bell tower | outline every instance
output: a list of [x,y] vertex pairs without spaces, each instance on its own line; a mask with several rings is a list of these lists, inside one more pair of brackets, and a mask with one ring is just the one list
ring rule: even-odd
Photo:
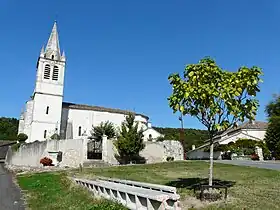
[[34,103],[33,108],[32,120],[31,127],[31,133],[28,142],[36,141],[37,140],[41,141],[49,138],[54,134],[60,134],[61,115],[62,109],[63,96],[64,82],[64,76],[66,60],[64,51],[61,55],[57,26],[57,23],[55,22],[52,29],[46,48],[42,47],[37,63],[36,83],[32,98]]

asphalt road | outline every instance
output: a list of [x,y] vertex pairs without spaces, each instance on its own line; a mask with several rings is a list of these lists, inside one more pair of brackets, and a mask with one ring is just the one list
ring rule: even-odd
[[5,170],[2,163],[0,163],[0,209],[3,210],[24,210],[24,203],[22,199],[21,201],[21,196],[20,189],[13,183],[12,176],[10,173]]
[[241,160],[215,160],[215,162],[220,163],[236,165],[243,166],[248,166],[262,168],[276,170],[280,170],[280,162],[276,161],[259,161]]

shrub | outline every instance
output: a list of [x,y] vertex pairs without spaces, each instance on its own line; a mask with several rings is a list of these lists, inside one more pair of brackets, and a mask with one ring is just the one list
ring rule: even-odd
[[27,135],[23,133],[19,133],[17,137],[17,139],[19,142],[23,142],[28,139],[28,136]]
[[59,135],[55,133],[56,134],[53,134],[50,138],[53,140],[59,140],[60,138],[60,136]]
[[41,159],[40,162],[43,166],[53,166],[52,161],[50,158],[46,157],[45,157]]
[[162,136],[160,136],[156,138],[156,142],[157,141],[161,142],[165,140],[166,139]]
[[98,141],[102,141],[103,135],[105,135],[109,138],[108,139],[114,138],[117,134],[116,130],[113,123],[108,121],[104,122],[106,123],[102,122],[101,121],[100,125],[93,127],[91,131],[91,135],[94,140]]
[[251,155],[251,159],[254,160],[259,160],[259,156],[258,155],[254,153],[254,154]]

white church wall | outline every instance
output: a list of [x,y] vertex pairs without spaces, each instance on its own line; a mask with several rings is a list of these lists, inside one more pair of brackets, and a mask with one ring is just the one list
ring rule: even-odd
[[155,130],[151,128],[146,130],[143,132],[144,137],[144,141],[148,141],[150,140],[149,136],[151,135],[151,137],[153,140],[153,141],[157,139],[158,137],[162,136],[164,136]]
[[[30,138],[28,138],[26,142],[31,143],[29,142],[39,141],[43,141],[50,138],[55,132],[55,131],[57,124],[55,123],[37,122],[33,122],[32,125],[32,131]],[[44,134],[45,130],[47,131],[46,134],[46,138],[44,138]]]
[[[42,94],[36,94],[34,100],[35,101],[34,106],[33,117],[33,121],[36,121],[50,123],[55,123],[59,122],[60,123],[61,114],[62,106],[62,97],[50,95]],[[47,107],[49,107],[48,114],[47,113]]]
[[[110,121],[114,124],[116,128],[120,127],[122,122],[125,120],[125,116],[126,115],[117,113],[101,112],[89,110],[71,109],[67,110],[66,108],[63,108],[62,120],[68,120],[68,122],[72,122],[73,128],[73,138],[79,138],[79,127],[81,127],[81,135],[83,135],[84,131],[89,136],[92,129],[92,126],[97,126],[102,122]],[[148,120],[143,117],[138,115],[135,118],[135,120],[143,122],[147,121]],[[145,128],[145,124],[140,122],[141,126]],[[63,125],[66,125],[66,122],[62,122]],[[65,116],[68,115],[68,117]]]

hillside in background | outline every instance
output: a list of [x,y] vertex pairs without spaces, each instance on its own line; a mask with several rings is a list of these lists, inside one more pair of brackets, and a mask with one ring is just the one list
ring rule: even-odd
[[[186,151],[190,150],[192,147],[192,145],[196,145],[196,147],[201,145],[205,143],[203,142],[208,138],[208,134],[206,130],[192,129],[185,128],[184,131],[184,142]],[[179,139],[180,135],[180,128],[170,128],[156,127],[152,127],[156,130],[162,134],[166,135],[165,136],[164,139],[169,140],[181,140]]]
[[0,117],[0,140],[15,140],[17,139],[18,125],[19,122],[18,119],[14,118]]
[[[18,128],[18,123],[19,123],[18,119],[14,118],[0,117],[0,140],[15,140],[17,136]],[[202,145],[207,138],[207,130],[191,129],[186,128],[185,130],[184,128],[185,134],[185,139],[184,141],[186,150],[190,150],[193,144],[197,146]],[[165,135],[164,139],[171,140],[179,140],[180,132],[180,128],[170,128],[156,127],[152,127],[156,130],[161,133]]]

